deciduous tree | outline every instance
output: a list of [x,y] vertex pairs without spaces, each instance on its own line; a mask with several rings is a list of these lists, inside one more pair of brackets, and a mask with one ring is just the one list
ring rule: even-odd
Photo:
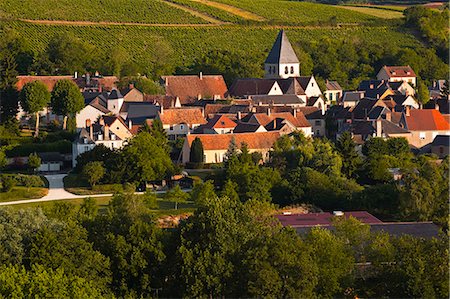
[[22,107],[25,111],[31,114],[35,114],[36,121],[34,137],[38,137],[39,131],[39,121],[40,117],[39,112],[49,105],[50,101],[51,95],[46,86],[42,82],[38,81],[34,81],[28,83],[24,85],[19,95],[19,99]]
[[73,116],[80,111],[85,107],[84,99],[77,85],[72,81],[67,79],[63,79],[58,81],[55,85],[51,94],[51,105],[54,113],[65,116],[64,117],[63,129],[65,130],[67,125],[67,119],[69,116]]

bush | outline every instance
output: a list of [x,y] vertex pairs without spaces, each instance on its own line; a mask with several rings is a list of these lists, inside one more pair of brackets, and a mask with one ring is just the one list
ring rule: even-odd
[[14,185],[20,186],[33,187],[45,187],[45,183],[43,179],[39,176],[35,175],[13,174],[2,174],[0,177],[2,182],[7,179],[12,179],[10,180],[14,181]]
[[8,157],[27,156],[35,152],[58,152],[63,154],[67,153],[71,153],[72,149],[72,143],[67,140],[61,140],[56,142],[39,144],[34,143],[28,144],[22,144],[15,147],[5,152]]
[[96,185],[92,187],[92,190],[97,192],[101,192],[108,193],[108,192],[113,193],[119,193],[123,191],[123,188],[121,184],[105,184],[103,185]]
[[204,163],[192,162],[187,162],[186,164],[186,168],[189,169],[200,169],[204,168]]
[[2,181],[1,179],[2,185],[2,190],[3,192],[7,192],[11,191],[14,186],[16,185],[16,181],[11,177],[7,176],[8,177],[2,177]]

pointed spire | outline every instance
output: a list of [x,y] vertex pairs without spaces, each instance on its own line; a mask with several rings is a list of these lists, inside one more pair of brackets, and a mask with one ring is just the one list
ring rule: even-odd
[[291,43],[290,43],[284,30],[281,30],[278,35],[272,48],[265,62],[267,64],[293,63],[300,63],[292,47]]

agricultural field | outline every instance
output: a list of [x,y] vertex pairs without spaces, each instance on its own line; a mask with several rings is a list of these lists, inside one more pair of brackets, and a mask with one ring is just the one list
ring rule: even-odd
[[222,9],[217,8],[207,4],[201,0],[169,0],[169,1],[185,6],[212,17],[224,22],[241,23],[247,19],[236,14],[228,12]]
[[148,23],[155,24],[187,24],[209,23],[207,21],[190,13],[167,4],[164,0],[91,0],[87,1],[73,0],[2,0],[0,3],[0,11],[4,17],[24,19],[43,20],[93,21],[97,22],[101,21],[118,22]]
[[254,13],[266,19],[268,23],[275,24],[305,25],[310,24],[319,24],[330,21],[332,18],[334,22],[343,23],[371,23],[379,21],[379,18],[361,13],[349,11],[339,7],[329,5],[306,2],[279,0],[215,0],[215,1],[237,7]]
[[[19,33],[27,41],[33,44],[34,50],[38,52],[43,51],[52,37],[58,34],[71,34],[83,40],[87,40],[93,45],[97,47],[100,52],[107,53],[120,46],[137,61],[149,61],[158,55],[158,50],[162,44],[172,50],[174,64],[180,67],[190,65],[195,58],[200,58],[201,54],[211,50],[226,50],[238,53],[251,53],[255,56],[266,56],[279,30],[278,26],[230,26],[206,27],[155,27],[133,26],[92,26],[88,27],[74,26],[39,25],[16,21],[8,23],[8,27]],[[321,39],[325,37],[332,39],[358,39],[374,45],[381,39],[393,45],[417,47],[421,44],[413,36],[387,27],[376,27],[354,26],[345,28],[286,28],[290,40],[294,45]]]
[[347,5],[343,6],[336,6],[356,12],[361,13],[380,18],[387,19],[398,19],[403,17],[403,14],[401,10],[388,9],[381,6],[356,6]]

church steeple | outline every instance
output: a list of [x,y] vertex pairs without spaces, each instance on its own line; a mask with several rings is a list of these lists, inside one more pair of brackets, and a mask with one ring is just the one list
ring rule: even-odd
[[281,30],[279,33],[265,62],[265,78],[281,78],[298,77],[300,74],[300,64],[298,59],[290,43],[284,30]]

